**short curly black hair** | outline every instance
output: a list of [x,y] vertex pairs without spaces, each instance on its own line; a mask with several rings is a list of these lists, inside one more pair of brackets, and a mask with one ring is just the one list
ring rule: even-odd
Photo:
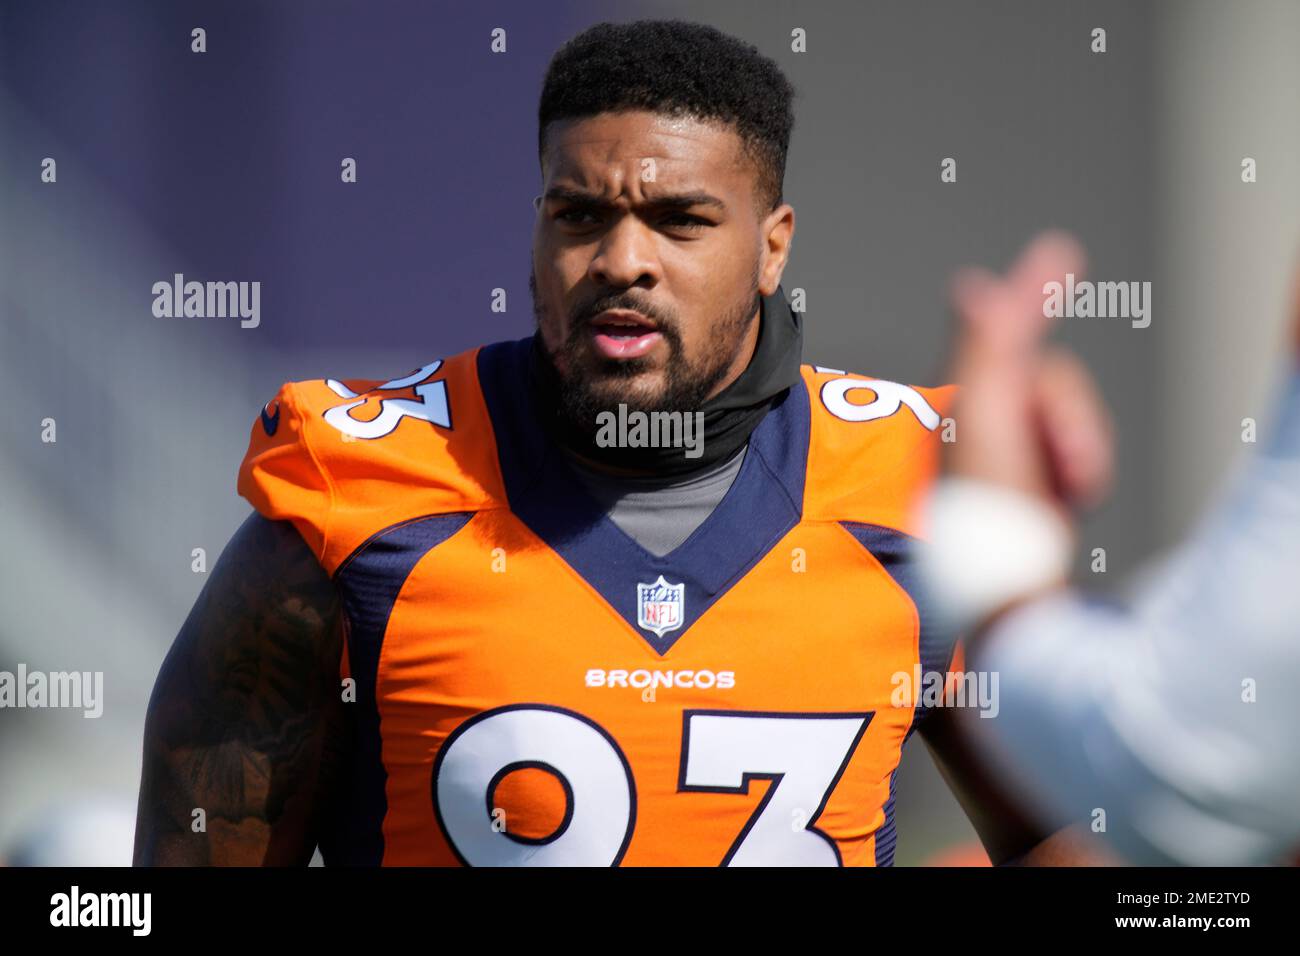
[[793,89],[778,65],[757,49],[710,26],[678,20],[643,20],[624,24],[600,23],[575,36],[554,54],[546,74],[540,99],[538,137],[539,163],[544,152],[548,125],[558,120],[587,117],[610,111],[641,110],[726,122],[735,128],[757,173],[756,198],[764,214],[781,204],[787,152],[793,124]]

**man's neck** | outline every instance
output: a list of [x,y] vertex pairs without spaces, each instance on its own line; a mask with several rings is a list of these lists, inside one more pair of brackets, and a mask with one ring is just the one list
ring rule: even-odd
[[647,447],[597,447],[596,434],[578,431],[555,412],[562,404],[557,391],[562,385],[545,349],[535,335],[530,359],[535,393],[532,399],[552,440],[576,463],[594,473],[624,476],[632,480],[651,476],[680,477],[731,459],[770,410],[774,402],[798,381],[802,330],[781,290],[763,299],[758,320],[734,362],[740,373],[723,377],[726,383],[698,409],[702,430],[698,444],[701,460],[686,457],[684,448],[655,445]]

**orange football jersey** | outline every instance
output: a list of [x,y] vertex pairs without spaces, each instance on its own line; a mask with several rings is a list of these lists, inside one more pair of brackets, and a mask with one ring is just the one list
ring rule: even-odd
[[322,380],[285,384],[255,424],[237,488],[263,516],[292,521],[340,588],[348,623],[343,685],[355,693],[356,742],[321,845],[327,864],[437,865],[879,865],[892,863],[894,780],[902,746],[925,712],[903,688],[918,672],[941,673],[954,665],[952,647],[932,634],[915,591],[909,553],[912,499],[936,468],[942,417],[954,388],[924,389],[809,366],[756,427],[737,478],[713,513],[676,550],[657,558],[620,530],[588,496],[540,427],[527,385],[529,339],[484,346],[387,382]]

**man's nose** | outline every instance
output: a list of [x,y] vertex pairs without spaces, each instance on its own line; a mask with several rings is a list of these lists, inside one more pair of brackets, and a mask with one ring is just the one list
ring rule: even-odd
[[593,283],[622,288],[651,285],[658,281],[660,269],[657,259],[653,233],[633,217],[623,217],[606,232],[589,266],[588,277]]

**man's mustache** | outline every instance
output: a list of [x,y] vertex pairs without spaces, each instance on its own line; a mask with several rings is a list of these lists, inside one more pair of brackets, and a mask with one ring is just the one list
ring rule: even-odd
[[656,308],[648,308],[642,303],[632,300],[617,298],[607,298],[598,300],[575,310],[570,314],[570,328],[574,330],[583,330],[590,326],[598,315],[606,311],[615,310],[623,310],[635,312],[654,323],[658,331],[671,338],[676,338],[677,324],[675,316],[666,315]]

